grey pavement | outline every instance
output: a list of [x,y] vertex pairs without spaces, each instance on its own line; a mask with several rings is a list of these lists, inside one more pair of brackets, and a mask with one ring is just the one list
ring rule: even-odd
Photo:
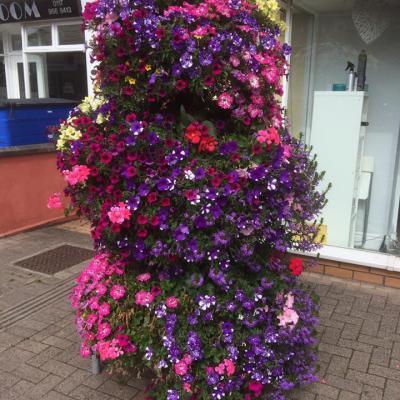
[[[43,294],[52,292],[64,282],[72,281],[83,265],[77,265],[54,276],[47,276],[28,271],[13,265],[15,261],[65,243],[91,248],[91,241],[86,229],[76,221],[65,225],[40,229],[0,240],[0,324],[2,315],[18,314],[22,305],[26,311],[21,318],[0,330],[0,400],[134,400],[144,399],[146,382],[135,378],[110,375],[104,372],[100,375],[91,375],[91,361],[81,359],[79,355],[79,339],[75,331],[74,318],[66,293],[35,309],[39,298],[47,299]],[[295,400],[400,400],[400,290],[342,281],[336,278],[305,273],[303,279],[304,283],[311,286],[321,297],[320,324],[318,329],[320,377],[319,382],[301,390],[294,391],[289,398]]]

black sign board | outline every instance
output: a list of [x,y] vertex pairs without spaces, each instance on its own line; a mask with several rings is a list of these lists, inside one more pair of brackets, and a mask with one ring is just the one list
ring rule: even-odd
[[0,24],[16,22],[34,21],[41,20],[62,18],[77,17],[82,15],[80,0],[0,0]]

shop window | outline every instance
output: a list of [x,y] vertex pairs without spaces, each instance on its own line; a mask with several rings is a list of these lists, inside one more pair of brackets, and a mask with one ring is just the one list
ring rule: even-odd
[[87,95],[86,63],[85,54],[83,53],[46,53],[46,60],[47,81],[48,89],[48,97],[53,98],[58,98],[76,100],[80,100]]
[[81,24],[75,24],[71,25],[60,25],[57,27],[58,33],[58,45],[69,45],[80,44],[84,43],[84,34],[81,28]]
[[27,41],[28,47],[35,46],[51,46],[52,44],[52,31],[51,26],[39,26],[37,27],[29,27],[26,29],[27,35]]
[[[399,137],[400,117],[400,21],[394,17],[400,15],[399,1],[378,2],[372,7],[371,2],[360,0],[294,0],[294,5],[291,28],[293,53],[291,59],[291,72],[288,99],[288,113],[293,132],[306,132],[306,140],[317,154],[320,170],[327,171],[321,189],[331,182],[333,186],[327,195],[329,201],[322,214],[324,222],[328,245],[378,251],[400,255],[400,141]],[[354,74],[349,74],[345,69],[348,61],[352,62],[359,73],[358,86],[353,83]],[[365,25],[365,20],[374,21]]]

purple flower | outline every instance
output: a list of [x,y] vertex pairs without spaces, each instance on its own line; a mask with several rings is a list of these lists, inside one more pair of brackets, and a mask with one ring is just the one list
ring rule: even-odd
[[182,241],[186,239],[187,235],[189,235],[189,229],[186,225],[180,224],[176,229],[174,232],[174,237],[176,241]]
[[191,68],[193,65],[193,55],[187,52],[180,57],[180,62],[183,68],[186,69]]

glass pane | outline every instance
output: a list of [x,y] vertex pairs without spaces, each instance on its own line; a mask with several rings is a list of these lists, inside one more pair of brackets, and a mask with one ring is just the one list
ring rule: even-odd
[[39,98],[38,87],[37,65],[37,63],[35,62],[29,62],[29,75],[30,83],[31,97],[32,99]]
[[11,35],[11,45],[12,51],[18,51],[22,50],[22,44],[21,35],[19,34],[15,35]]
[[292,54],[290,60],[290,79],[288,93],[288,102],[287,111],[291,126],[292,134],[297,137],[301,134],[307,136],[309,132],[308,108],[309,98],[310,71],[312,59],[312,41],[314,17],[309,13],[294,9],[293,14],[291,32],[292,39],[291,43],[292,49]]
[[[376,2],[376,7],[370,7],[370,2],[358,1],[354,8],[355,1],[332,0],[328,1],[314,0],[294,0],[294,6],[307,5],[307,9],[319,19],[313,37],[313,66],[308,62],[310,50],[306,40],[309,26],[306,16],[294,16],[293,36],[292,105],[290,112],[296,131],[311,126],[308,140],[318,155],[319,169],[326,171],[323,187],[332,182],[332,188],[327,195],[329,201],[322,214],[327,232],[327,243],[331,245],[391,253],[400,255],[400,225],[399,221],[400,197],[400,111],[400,20],[390,16],[398,15],[397,1],[389,2]],[[358,87],[350,83],[355,76],[344,69],[349,61],[353,63],[358,74]],[[310,106],[304,113],[307,94],[306,86],[310,87]],[[367,17],[375,23],[361,25]],[[307,111],[312,123],[307,122]]]
[[49,26],[43,26],[39,27],[27,27],[28,46],[50,46],[52,43],[51,31],[51,27]]
[[0,99],[6,99],[7,97],[6,81],[5,72],[4,57],[0,57]]
[[86,58],[84,53],[73,52],[75,53],[50,53],[46,54],[46,60],[49,97],[54,98],[59,98],[76,100],[80,100],[87,95],[87,85],[86,62]]
[[21,62],[17,63],[18,79],[20,97],[21,99],[25,99],[26,98],[25,89],[24,75],[23,68],[23,64],[24,63]]
[[59,45],[84,44],[84,34],[79,23],[75,25],[64,25],[58,26],[58,28]]

